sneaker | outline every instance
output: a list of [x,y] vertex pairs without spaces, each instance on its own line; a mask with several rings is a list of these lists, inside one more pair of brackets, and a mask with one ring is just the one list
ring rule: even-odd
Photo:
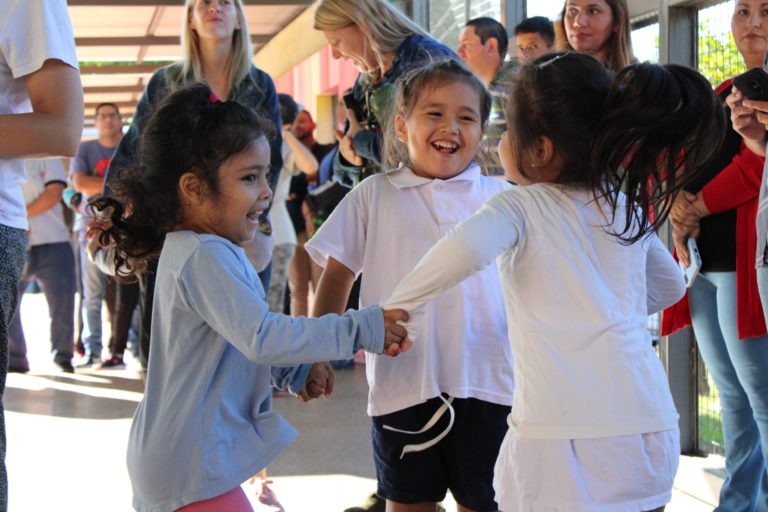
[[386,500],[380,497],[375,493],[370,495],[364,503],[358,506],[346,509],[344,512],[385,512],[386,508]]
[[91,354],[83,357],[73,366],[76,368],[88,368],[94,366],[100,362],[100,356],[95,356]]
[[56,362],[56,364],[60,369],[63,373],[74,373],[74,368],[70,361],[67,361],[63,362]]
[[118,369],[125,368],[125,364],[123,360],[122,356],[113,355],[96,366],[96,369]]

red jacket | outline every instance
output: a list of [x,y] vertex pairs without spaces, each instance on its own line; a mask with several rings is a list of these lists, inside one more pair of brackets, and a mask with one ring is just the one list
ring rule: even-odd
[[[757,242],[756,231],[756,217],[759,193],[765,158],[754,153],[742,143],[740,152],[734,156],[730,164],[705,185],[701,192],[704,203],[712,214],[720,213],[736,208],[736,275],[737,297],[737,319],[738,335],[740,339],[765,335],[767,331],[758,289],[754,260]],[[667,335],[691,324],[687,293],[679,302],[664,311],[662,319],[661,334]],[[717,88],[718,95],[731,85],[730,79]]]

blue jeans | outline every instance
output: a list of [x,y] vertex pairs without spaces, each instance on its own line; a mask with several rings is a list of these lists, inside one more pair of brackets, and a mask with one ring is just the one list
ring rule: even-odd
[[694,332],[701,355],[719,391],[725,447],[727,476],[721,490],[719,506],[715,510],[719,512],[768,511],[768,474],[765,467],[768,455],[768,336],[739,339],[737,331],[736,296],[736,272],[708,272],[700,274],[689,291],[689,300]]
[[[38,280],[48,304],[51,321],[50,330],[52,353],[56,363],[70,363],[73,356],[74,328],[75,278],[75,264],[73,251],[69,242],[46,244],[31,247],[28,254],[28,261],[23,273],[19,287],[20,295],[24,291],[32,280]],[[10,327],[9,338],[9,366],[21,368],[28,368],[26,341],[22,327],[20,311],[17,310]]]
[[766,324],[768,324],[768,267],[763,266],[757,268],[757,277],[758,287],[762,305],[763,310],[766,320]]
[[102,352],[102,305],[107,293],[107,276],[93,263],[89,260],[85,248],[86,242],[80,242],[80,258],[83,300],[83,314],[84,326],[82,338],[86,357],[91,356],[99,358]]

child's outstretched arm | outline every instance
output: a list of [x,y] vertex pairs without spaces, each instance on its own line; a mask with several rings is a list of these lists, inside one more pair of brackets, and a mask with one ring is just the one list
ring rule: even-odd
[[439,241],[420,261],[417,265],[398,285],[390,298],[383,305],[384,309],[398,308],[408,311],[410,318],[406,326],[410,340],[416,342],[420,331],[420,323],[425,303],[492,263],[499,254],[517,244],[525,220],[513,199],[514,190],[498,194],[488,201],[476,214],[457,226]]
[[660,311],[676,303],[685,293],[685,285],[682,272],[667,248],[655,234],[648,237],[645,243],[649,244],[646,263],[647,311],[649,315]]

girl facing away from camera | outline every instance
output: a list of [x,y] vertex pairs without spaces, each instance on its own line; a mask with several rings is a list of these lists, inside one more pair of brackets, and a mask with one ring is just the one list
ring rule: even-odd
[[151,333],[152,341],[144,398],[136,411],[129,438],[128,467],[137,511],[177,510],[253,510],[239,485],[265,466],[297,436],[293,428],[275,412],[270,411],[271,385],[287,389],[308,399],[330,391],[333,382],[324,365],[290,365],[351,357],[357,348],[396,355],[407,347],[403,328],[393,323],[403,312],[384,312],[377,306],[339,316],[331,315],[316,319],[295,319],[268,311],[264,289],[240,245],[254,237],[260,215],[268,206],[272,195],[267,182],[270,165],[269,126],[250,109],[233,101],[221,102],[206,85],[196,85],[169,95],[152,115],[141,137],[138,167],[118,171],[112,184],[112,196],[96,201],[92,208],[111,219],[99,235],[103,244],[114,240],[117,276],[128,277],[138,275],[158,259]]
[[[462,511],[496,511],[492,485],[494,463],[504,436],[513,393],[512,362],[498,271],[491,266],[441,295],[426,308],[421,343],[397,359],[395,366],[380,356],[365,356],[369,390],[368,412],[372,417],[372,435],[379,496],[387,500],[387,511],[434,511],[449,488]],[[365,179],[347,195],[306,246],[310,255],[324,268],[315,302],[314,315],[343,312],[355,278],[362,272],[360,307],[384,301],[426,252],[450,229],[473,214],[488,198],[510,187],[505,181],[484,176],[475,161],[490,110],[490,97],[481,81],[457,61],[447,59],[413,70],[397,83],[394,123],[387,132],[385,151],[387,165],[396,169]]]
[[677,66],[631,65],[612,79],[602,64],[585,54],[566,53],[544,57],[523,67],[512,89],[507,114],[508,131],[498,146],[507,177],[521,185],[495,195],[475,215],[448,233],[398,286],[387,304],[410,311],[409,337],[419,346],[422,312],[434,298],[495,261],[500,273],[515,368],[516,389],[507,432],[496,463],[494,481],[497,500],[502,511],[621,512],[663,510],[670,497],[679,457],[678,418],[660,360],[653,351],[646,316],[679,300],[685,289],[681,271],[653,230],[667,217],[674,195],[698,173],[721,141],[724,123],[722,109],[706,80],[692,70]]

